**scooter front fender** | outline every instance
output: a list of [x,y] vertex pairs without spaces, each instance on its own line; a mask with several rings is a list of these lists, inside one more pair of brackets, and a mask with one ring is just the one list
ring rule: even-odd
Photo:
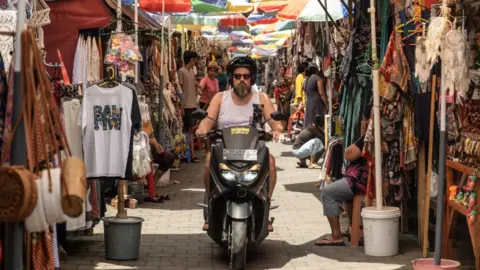
[[252,208],[250,202],[238,203],[232,201],[228,201],[227,204],[227,213],[231,218],[236,219],[247,219],[252,213]]

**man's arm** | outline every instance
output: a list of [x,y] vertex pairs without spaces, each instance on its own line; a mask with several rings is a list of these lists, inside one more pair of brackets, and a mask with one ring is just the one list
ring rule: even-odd
[[223,94],[222,92],[216,94],[210,103],[210,104],[208,108],[208,117],[202,120],[199,126],[197,134],[199,132],[203,135],[204,135],[214,128],[214,126],[218,117],[219,112],[222,100]]
[[[267,96],[266,94],[262,93],[260,93],[260,100],[261,102],[264,106],[263,111],[265,119],[269,119],[271,114],[275,111],[273,105],[271,101]],[[268,122],[269,125],[273,131],[282,132],[284,129],[283,123],[280,121],[276,121],[272,119],[271,118]]]
[[362,151],[364,143],[364,138],[363,136],[356,141],[356,142],[351,145],[345,150],[344,157],[347,161],[354,161],[360,158],[362,154]]
[[325,90],[324,83],[324,79],[319,79],[317,82],[317,87],[322,100],[326,106],[328,105],[327,96]]

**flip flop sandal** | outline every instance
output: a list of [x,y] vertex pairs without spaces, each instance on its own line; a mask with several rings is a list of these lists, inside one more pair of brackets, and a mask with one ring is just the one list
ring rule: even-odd
[[179,166],[175,166],[171,168],[170,167],[170,171],[179,171],[180,170]]
[[200,159],[197,157],[194,158],[190,161],[193,163],[200,163]]
[[169,195],[164,195],[166,196],[160,196],[160,199],[163,200],[170,200],[170,199]]
[[334,242],[328,239],[328,238],[324,238],[316,241],[315,244],[317,246],[345,246],[345,245],[344,241],[340,242]]

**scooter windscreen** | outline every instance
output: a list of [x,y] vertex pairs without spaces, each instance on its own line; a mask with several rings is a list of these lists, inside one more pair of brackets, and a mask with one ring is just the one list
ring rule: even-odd
[[256,150],[259,139],[259,133],[257,129],[246,126],[242,127],[234,127],[226,128],[222,130],[223,134],[224,146],[223,155],[225,159],[229,160],[233,160],[256,161],[257,150]]

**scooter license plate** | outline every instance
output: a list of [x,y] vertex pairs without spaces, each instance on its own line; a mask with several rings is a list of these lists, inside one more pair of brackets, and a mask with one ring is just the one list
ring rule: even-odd
[[223,149],[223,158],[224,160],[237,161],[257,161],[258,155],[258,151],[255,149]]

